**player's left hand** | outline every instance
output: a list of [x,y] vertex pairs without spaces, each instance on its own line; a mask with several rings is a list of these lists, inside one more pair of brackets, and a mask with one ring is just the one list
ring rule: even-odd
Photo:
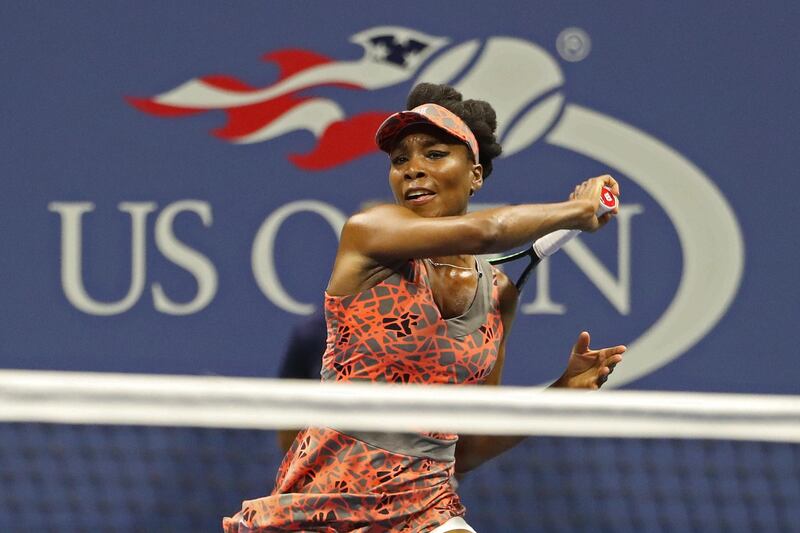
[[588,332],[584,331],[579,334],[578,340],[573,347],[567,363],[567,368],[559,379],[554,383],[553,387],[588,389],[597,390],[605,383],[617,364],[622,361],[626,346],[622,345],[596,350],[589,349],[590,337]]

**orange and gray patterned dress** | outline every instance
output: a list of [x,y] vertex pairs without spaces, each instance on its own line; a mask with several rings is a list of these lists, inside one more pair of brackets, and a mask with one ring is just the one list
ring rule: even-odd
[[[390,531],[427,532],[465,511],[452,486],[456,435],[430,433],[411,434],[340,431],[330,428],[309,428],[300,432],[279,468],[275,488],[270,496],[244,502],[240,512],[222,521],[226,533],[297,531],[374,533]],[[434,384],[477,384],[483,382],[494,367],[503,330],[498,304],[499,293],[493,267],[480,258],[478,289],[469,310],[459,317],[443,319],[434,301],[426,268],[421,260],[408,261],[407,267],[367,291],[343,297],[326,295],[325,304],[328,334],[321,375],[324,381],[347,381]]]

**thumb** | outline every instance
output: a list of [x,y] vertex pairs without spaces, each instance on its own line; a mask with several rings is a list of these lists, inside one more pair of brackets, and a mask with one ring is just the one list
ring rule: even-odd
[[587,352],[589,350],[590,336],[587,331],[582,331],[579,336],[573,348],[573,353],[580,354]]

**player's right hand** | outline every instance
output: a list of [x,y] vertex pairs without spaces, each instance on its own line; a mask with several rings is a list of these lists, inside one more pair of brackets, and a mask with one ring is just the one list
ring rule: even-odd
[[608,174],[588,179],[576,186],[573,192],[569,195],[569,199],[575,201],[588,201],[591,206],[591,214],[586,219],[579,229],[583,231],[593,232],[606,224],[618,212],[617,208],[605,214],[598,217],[596,214],[601,204],[601,196],[604,187],[608,187],[615,196],[619,197],[619,186],[616,180]]

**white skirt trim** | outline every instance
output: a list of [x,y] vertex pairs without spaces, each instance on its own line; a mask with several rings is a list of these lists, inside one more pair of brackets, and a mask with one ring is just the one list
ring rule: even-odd
[[478,533],[461,517],[453,517],[443,524],[434,529],[429,533],[443,533],[459,529],[463,529],[469,531],[473,533]]

